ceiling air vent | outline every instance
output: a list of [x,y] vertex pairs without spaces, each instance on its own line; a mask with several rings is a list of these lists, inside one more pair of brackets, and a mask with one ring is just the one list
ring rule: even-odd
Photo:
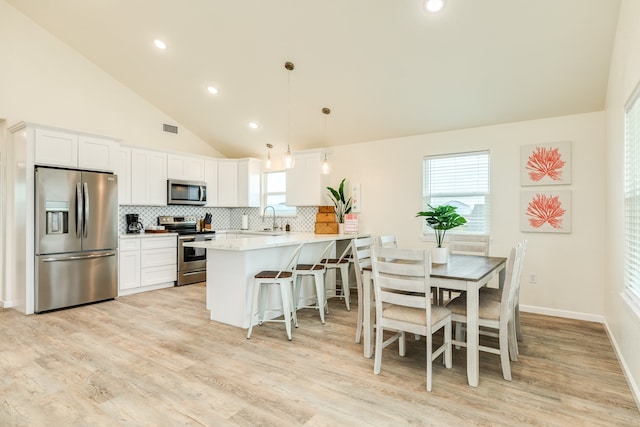
[[163,131],[176,134],[178,133],[178,127],[173,125],[165,124],[163,124]]

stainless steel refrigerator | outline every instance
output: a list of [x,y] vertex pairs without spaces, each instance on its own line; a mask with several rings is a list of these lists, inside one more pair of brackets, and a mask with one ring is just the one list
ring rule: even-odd
[[35,313],[115,298],[117,294],[117,255],[118,227],[117,176],[107,173],[37,167],[35,173],[35,269]]

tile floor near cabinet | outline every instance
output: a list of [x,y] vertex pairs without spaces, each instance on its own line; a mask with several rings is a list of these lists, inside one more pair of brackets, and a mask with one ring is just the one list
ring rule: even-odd
[[354,343],[356,308],[347,313],[342,302],[332,298],[326,325],[322,326],[314,309],[301,310],[292,341],[287,341],[282,324],[269,323],[255,328],[251,340],[244,338],[247,331],[210,321],[205,305],[205,286],[198,284],[124,296],[112,301],[27,317],[11,309],[0,310],[0,426],[97,426],[128,425],[285,426],[348,425],[352,426],[457,425],[640,426],[640,414],[601,324],[522,313],[523,337],[519,360],[512,365],[513,382],[503,381],[498,356],[481,352],[479,388],[467,387],[464,351],[454,351],[453,368],[449,370],[434,362],[433,392],[425,391],[425,341],[408,340],[407,357],[399,357],[394,345],[383,352],[382,374],[373,375],[373,361],[362,357],[362,346]]

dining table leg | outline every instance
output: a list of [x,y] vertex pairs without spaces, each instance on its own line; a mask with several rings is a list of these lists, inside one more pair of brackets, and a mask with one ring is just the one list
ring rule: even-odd
[[479,315],[478,311],[479,303],[479,288],[475,282],[467,282],[467,334],[466,338],[467,346],[467,374],[469,386],[477,387],[479,382]]
[[371,271],[367,269],[363,270],[363,294],[364,298],[363,309],[363,350],[365,358],[371,358],[373,355],[374,342],[373,344],[374,328],[374,322],[372,310],[373,301],[372,288]]

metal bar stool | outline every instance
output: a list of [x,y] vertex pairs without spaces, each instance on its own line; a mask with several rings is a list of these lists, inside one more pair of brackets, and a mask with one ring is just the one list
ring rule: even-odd
[[[325,248],[315,264],[297,264],[294,269],[295,281],[294,285],[295,287],[294,298],[296,311],[302,308],[315,308],[319,310],[322,324],[325,324],[325,309],[328,314],[328,308],[326,302],[326,296],[324,278],[326,272],[326,268],[322,261],[330,255],[335,247],[335,241],[331,241]],[[313,276],[315,284],[316,298],[316,304],[310,306],[304,305],[300,305],[300,294],[301,280],[305,276]]]

